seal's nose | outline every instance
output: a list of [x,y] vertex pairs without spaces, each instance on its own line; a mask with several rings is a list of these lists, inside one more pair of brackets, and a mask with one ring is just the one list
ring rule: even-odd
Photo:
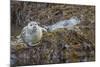
[[35,30],[37,30],[37,27],[35,26],[32,28]]
[[36,26],[32,27],[35,28],[36,28]]

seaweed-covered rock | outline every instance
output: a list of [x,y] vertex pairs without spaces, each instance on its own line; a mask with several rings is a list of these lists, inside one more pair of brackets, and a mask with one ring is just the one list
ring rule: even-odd
[[[19,49],[17,45],[15,51],[15,52],[17,56],[18,60],[17,58],[17,65],[23,65],[38,64],[45,64],[58,63],[73,62],[89,61],[93,61],[94,59],[92,58],[95,58],[94,53],[95,55],[94,51],[95,47],[93,43],[87,39],[83,37],[83,36],[79,34],[75,31],[64,30],[60,31],[62,30],[50,33],[44,33],[44,35],[42,39],[38,45],[33,47],[25,47],[21,48],[22,45],[19,42],[19,47],[20,45]],[[12,54],[14,54],[13,52]],[[62,34],[64,35],[61,35]]]

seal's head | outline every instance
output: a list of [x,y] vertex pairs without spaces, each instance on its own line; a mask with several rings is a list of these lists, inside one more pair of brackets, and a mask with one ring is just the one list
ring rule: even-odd
[[80,19],[78,17],[74,16],[70,18],[69,21],[74,25],[79,24],[80,23]]
[[31,21],[32,22],[28,23],[28,29],[37,29],[38,25],[37,22]]

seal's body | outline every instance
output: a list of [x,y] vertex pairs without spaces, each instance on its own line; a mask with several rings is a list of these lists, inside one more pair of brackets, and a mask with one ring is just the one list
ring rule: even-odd
[[27,26],[23,28],[21,35],[23,41],[27,44],[29,45],[27,46],[34,46],[41,40],[43,33],[42,32],[44,29],[42,27],[38,26],[38,24],[37,23],[32,21],[33,22],[30,22]]

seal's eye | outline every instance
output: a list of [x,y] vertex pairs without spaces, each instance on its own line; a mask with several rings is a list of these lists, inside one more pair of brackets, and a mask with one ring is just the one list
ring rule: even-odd
[[32,26],[32,24],[29,25]]

